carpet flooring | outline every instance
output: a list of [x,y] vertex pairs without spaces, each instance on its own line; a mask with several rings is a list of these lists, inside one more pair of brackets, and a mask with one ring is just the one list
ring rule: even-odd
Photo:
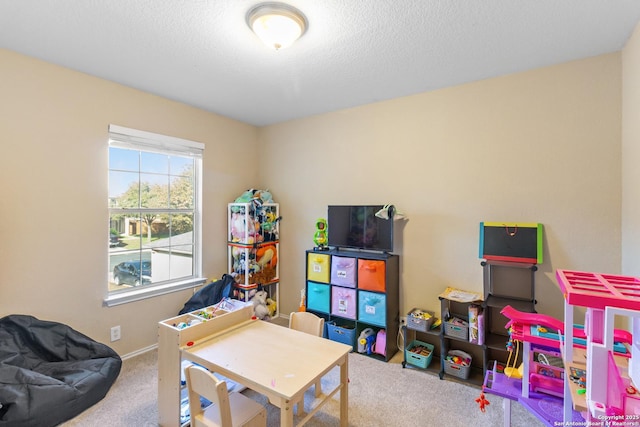
[[[402,426],[413,427],[446,426],[450,427],[483,426],[503,426],[503,398],[487,394],[490,404],[483,414],[475,401],[481,389],[452,381],[439,379],[437,375],[415,368],[402,368],[402,353],[398,353],[388,364],[360,354],[349,354],[349,426],[373,427]],[[153,350],[125,360],[121,374],[110,391],[104,399],[75,418],[63,424],[64,427],[125,427],[134,426],[138,427],[157,426],[158,419],[157,398],[157,351]],[[306,425],[310,427],[339,426],[339,395],[335,395]],[[515,401],[512,405],[511,425],[517,427],[543,426],[541,422]],[[279,409],[269,404],[264,396],[250,390],[242,392],[268,408],[268,427],[279,425]],[[337,367],[322,379],[323,390],[330,390],[340,380]],[[314,401],[313,387],[305,395],[305,409],[309,410]]]

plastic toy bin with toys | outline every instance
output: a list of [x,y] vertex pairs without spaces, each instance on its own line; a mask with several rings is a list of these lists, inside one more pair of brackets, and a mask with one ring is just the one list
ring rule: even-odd
[[430,365],[433,356],[434,348],[433,344],[426,343],[418,340],[414,340],[405,350],[405,358],[406,362],[412,365],[425,369]]
[[472,357],[466,352],[459,350],[449,350],[445,359],[444,372],[447,374],[463,379],[468,379],[470,373]]
[[431,327],[435,319],[434,314],[418,308],[414,308],[407,314],[406,321],[406,325],[408,329],[410,329],[422,332],[427,332]]
[[469,339],[469,331],[468,322],[458,317],[451,317],[443,322],[444,326],[444,332],[445,336],[457,338],[465,341]]

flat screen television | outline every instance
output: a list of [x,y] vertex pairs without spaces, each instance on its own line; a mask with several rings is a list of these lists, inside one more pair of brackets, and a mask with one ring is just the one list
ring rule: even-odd
[[375,216],[376,212],[383,208],[383,205],[352,205],[348,206],[336,205],[329,205],[327,218],[328,226],[328,245],[340,248],[362,249],[389,252],[393,252],[393,219],[385,219]]

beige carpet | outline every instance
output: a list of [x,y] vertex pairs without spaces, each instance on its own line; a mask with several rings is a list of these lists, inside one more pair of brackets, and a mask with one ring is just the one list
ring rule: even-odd
[[[503,426],[502,398],[486,395],[491,403],[484,414],[480,412],[475,400],[479,395],[479,389],[448,380],[441,380],[435,375],[409,367],[402,369],[402,360],[400,352],[388,364],[359,354],[350,354],[349,359],[349,425],[363,427],[405,426],[410,427],[437,426],[457,427],[478,426]],[[157,351],[152,351],[124,361],[122,372],[112,388],[103,400],[63,426],[100,427],[156,426],[158,414],[157,407]],[[336,394],[306,426],[339,426],[339,398]],[[512,425],[526,427],[544,425],[517,403],[512,403]],[[263,396],[247,389],[244,394],[253,398],[268,408],[268,426],[279,426],[279,409],[269,404]],[[338,382],[340,372],[336,369],[323,378],[323,389],[328,390]],[[309,407],[313,400],[313,388],[307,392],[305,406]]]

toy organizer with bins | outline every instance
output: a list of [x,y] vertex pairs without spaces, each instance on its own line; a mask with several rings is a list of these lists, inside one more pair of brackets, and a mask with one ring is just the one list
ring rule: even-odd
[[[393,254],[365,251],[339,249],[325,250],[306,250],[306,309],[325,319],[327,338],[353,346],[353,350],[387,362],[397,351],[397,338],[399,327],[399,257]],[[361,338],[366,341],[360,344]]]
[[[481,264],[484,270],[483,275],[484,301],[465,303],[449,300],[440,296],[443,326],[441,335],[443,367],[448,368],[441,371],[441,379],[446,374],[478,385],[482,384],[486,370],[493,368],[493,361],[497,361],[503,367],[510,358],[507,344],[510,335],[505,327],[508,319],[499,312],[507,305],[524,312],[535,313],[535,301],[534,282],[537,265],[528,263],[507,261],[484,260]],[[445,362],[447,354],[452,350],[459,350],[468,354],[472,360],[468,371],[450,365]],[[517,367],[522,361],[522,352],[518,352],[518,358],[512,357],[509,365]],[[476,319],[470,319],[470,313],[475,313]]]
[[[431,313],[432,317],[427,320],[413,317],[412,312],[425,310],[413,309],[407,314],[406,323],[402,328],[405,355],[402,364],[403,368],[409,366],[423,369],[433,374],[438,374],[440,379],[449,378],[465,381],[477,385],[481,385],[484,377],[484,366],[486,358],[486,346],[479,340],[474,340],[473,330],[469,328],[469,316],[470,308],[480,308],[479,302],[463,303],[445,298],[440,295],[441,315],[441,323],[436,327],[431,326],[436,317]],[[425,359],[423,352],[417,355],[411,351],[417,347],[423,347],[432,351]],[[484,316],[478,316],[480,322]]]
[[268,297],[276,302],[276,308],[272,316],[278,316],[279,286],[279,203],[264,203],[257,205],[253,203],[228,203],[228,271],[236,275],[235,294],[240,300],[248,301],[255,290],[262,289],[268,293]]
[[187,390],[181,382],[182,359],[181,349],[207,339],[220,332],[246,321],[250,321],[253,311],[253,305],[240,301],[226,299],[215,305],[161,321],[158,326],[158,425],[165,427],[174,427],[188,425],[188,421],[182,421],[181,403],[187,396]]
[[[484,379],[484,375],[486,352],[486,346],[477,342],[471,342],[468,324],[470,307],[477,306],[478,302],[465,303],[452,300],[440,296],[442,322],[441,345],[441,365],[440,378],[444,379],[445,373],[448,377],[467,381],[476,385],[481,385]],[[453,361],[450,356],[457,356],[466,361],[464,364]]]

